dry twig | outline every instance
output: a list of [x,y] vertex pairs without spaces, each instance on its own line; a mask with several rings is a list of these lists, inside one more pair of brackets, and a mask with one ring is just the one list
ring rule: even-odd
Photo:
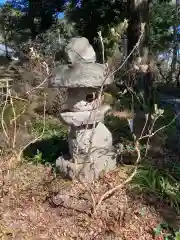
[[16,118],[17,118],[15,109],[13,99],[11,96],[11,91],[9,91],[10,95],[9,93],[10,97],[10,101],[12,109],[13,115],[13,121],[10,122],[14,123],[14,126],[13,131],[14,129],[13,134],[13,140],[12,144],[13,150],[15,148],[16,140],[17,126]]
[[9,93],[9,84],[7,80],[6,85],[7,92],[5,101],[1,114],[1,124],[3,131],[4,134],[6,139],[7,144],[9,144],[9,140],[10,140],[7,132],[7,128],[6,124],[4,120],[4,116],[8,101]]
[[22,159],[21,158],[21,156],[24,150],[29,146],[34,143],[38,140],[41,139],[44,133],[46,124],[46,96],[44,93],[44,107],[43,122],[43,129],[41,134],[37,137],[25,145],[20,151],[18,155],[18,160]]
[[97,212],[97,211],[101,205],[103,201],[104,200],[111,195],[116,191],[120,189],[130,182],[131,182],[132,178],[133,179],[137,172],[139,161],[140,163],[141,157],[139,146],[139,141],[136,141],[135,145],[135,149],[136,149],[138,155],[137,158],[135,165],[135,167],[133,173],[122,183],[118,185],[113,188],[112,188],[103,194],[100,198],[97,204],[96,205],[94,212],[94,213]]

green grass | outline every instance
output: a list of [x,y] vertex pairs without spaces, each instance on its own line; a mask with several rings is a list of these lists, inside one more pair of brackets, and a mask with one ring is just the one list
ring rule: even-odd
[[162,200],[164,200],[168,201],[171,206],[176,208],[178,212],[180,209],[180,165],[177,165],[176,169],[172,173],[169,168],[159,169],[155,166],[151,166],[150,164],[147,164],[143,166],[140,166],[135,177],[134,178],[132,182],[133,186],[143,192],[155,194],[156,196]]

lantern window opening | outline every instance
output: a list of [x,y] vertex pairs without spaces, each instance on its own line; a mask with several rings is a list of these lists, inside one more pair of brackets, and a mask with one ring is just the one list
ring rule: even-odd
[[86,96],[86,101],[89,103],[93,102],[94,100],[98,99],[98,92],[94,92],[92,93],[88,93]]

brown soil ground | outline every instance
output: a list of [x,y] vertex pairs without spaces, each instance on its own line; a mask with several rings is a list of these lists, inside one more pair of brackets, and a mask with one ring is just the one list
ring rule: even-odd
[[0,197],[0,239],[7,240],[40,240],[44,239],[49,240],[68,240],[72,239],[93,240],[114,240],[118,239],[127,240],[142,240],[161,239],[159,238],[153,238],[153,230],[160,222],[169,221],[176,226],[178,219],[173,210],[167,205],[151,196],[145,198],[139,194],[133,194],[128,186],[118,191],[103,202],[102,203],[96,214],[92,214],[95,204],[104,192],[121,182],[126,178],[126,171],[123,169],[108,174],[95,183],[91,187],[78,182],[74,182],[66,181],[52,173],[51,168],[26,162],[17,162],[15,154],[2,156],[0,163],[0,182],[1,186]]

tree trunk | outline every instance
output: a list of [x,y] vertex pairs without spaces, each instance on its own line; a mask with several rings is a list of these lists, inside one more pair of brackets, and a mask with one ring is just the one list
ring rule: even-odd
[[35,23],[35,18],[37,10],[36,4],[37,3],[32,0],[30,0],[29,3],[28,14],[29,24],[29,28],[31,32],[31,36],[32,40],[35,39],[35,38],[37,34],[36,28],[37,28],[36,24]]
[[40,28],[40,32],[44,32],[50,28],[52,26],[53,22],[53,13],[52,9],[47,9],[49,10],[43,9],[42,8],[41,15],[41,19]]
[[[152,69],[152,61],[150,56],[149,45],[149,38],[148,40],[149,32],[149,10],[150,0],[127,0],[127,11],[128,15],[129,23],[127,31],[128,43],[128,55],[133,51],[134,47],[138,42],[140,38],[141,40],[136,49],[132,54],[128,62],[128,69],[129,67],[128,76],[128,84],[132,86],[134,89],[136,96],[139,100],[134,104],[134,108],[135,113],[147,113],[152,114],[154,105],[153,100],[153,85],[154,75]],[[143,36],[142,34],[141,27],[144,22],[145,26]]]

